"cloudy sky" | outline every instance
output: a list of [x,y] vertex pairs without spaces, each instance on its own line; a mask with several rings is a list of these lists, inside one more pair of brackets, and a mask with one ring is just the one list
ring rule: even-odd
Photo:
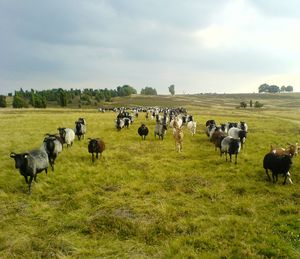
[[159,94],[168,94],[168,86],[174,83],[176,93],[199,93],[203,92],[232,93],[257,92],[259,85],[265,83],[281,86],[293,85],[295,91],[300,91],[300,2],[296,0],[178,0],[39,0],[0,0],[0,93],[5,94],[21,89],[78,88],[104,88],[115,89],[118,85],[130,84],[139,91],[146,86],[156,88]]

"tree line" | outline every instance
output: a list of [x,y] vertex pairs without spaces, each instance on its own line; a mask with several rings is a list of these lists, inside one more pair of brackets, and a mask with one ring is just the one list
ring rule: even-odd
[[271,93],[288,92],[293,92],[293,86],[282,86],[280,87],[276,85],[269,85],[265,83],[265,84],[260,85],[258,89],[259,93]]
[[[62,107],[66,107],[75,98],[79,99],[79,105],[88,105],[92,104],[92,101],[101,102],[101,101],[110,102],[113,97],[118,97],[129,96],[137,93],[136,89],[129,85],[122,85],[124,86],[119,86],[115,89],[97,89],[87,88],[82,90],[80,89],[74,89],[66,90],[61,88],[48,90],[43,90],[39,91],[32,89],[30,91],[21,89],[19,91],[15,91],[14,95],[10,94],[9,95],[13,96],[13,102],[12,104],[13,108],[26,108],[30,106],[37,108],[46,108],[49,102],[55,102]],[[7,107],[6,96],[0,95],[0,107]]]

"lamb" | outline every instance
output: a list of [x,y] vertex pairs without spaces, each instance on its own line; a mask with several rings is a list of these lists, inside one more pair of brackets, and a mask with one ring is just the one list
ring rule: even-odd
[[220,155],[222,155],[224,152],[226,155],[226,162],[227,160],[227,153],[229,154],[230,158],[230,163],[232,160],[232,155],[235,155],[235,164],[237,164],[237,158],[239,151],[240,153],[241,144],[239,139],[232,138],[231,136],[228,136],[224,138],[221,143],[221,151]]
[[[45,170],[45,171],[47,175],[47,170],[49,165],[49,161],[48,156],[45,150],[37,149],[35,149],[28,152],[17,154],[15,152],[11,152],[10,157],[14,159],[15,161],[15,168],[20,170],[19,171],[21,175],[23,175],[28,186],[29,193],[31,193],[31,186],[33,178],[36,181],[37,174]],[[28,179],[29,176],[29,181]]]
[[174,130],[173,134],[175,141],[175,150],[178,150],[176,151],[181,152],[183,147],[183,139],[184,135],[183,132],[183,128],[181,127],[179,128],[175,128],[175,132]]
[[284,180],[283,185],[284,183],[285,185],[287,177],[292,184],[292,180],[291,180],[289,171],[292,165],[292,157],[289,155],[284,154],[286,155],[279,156],[275,154],[272,152],[265,154],[263,161],[263,166],[268,177],[269,181],[271,181],[271,179],[269,175],[268,170],[271,170],[272,172],[273,183],[277,182],[278,180],[278,175],[281,174],[285,177]]
[[75,133],[72,129],[68,128],[59,127],[58,129],[60,137],[63,139],[63,143],[66,143],[67,145],[67,147],[71,147],[73,144],[75,137]]
[[41,149],[45,150],[47,153],[50,165],[51,165],[52,171],[54,171],[54,164],[57,157],[60,152],[62,152],[62,144],[59,139],[61,138],[59,136],[47,133],[45,138],[44,139]]
[[96,154],[96,159],[98,159],[98,155],[100,152],[100,158],[102,155],[102,153],[105,149],[105,145],[104,141],[98,138],[89,138],[88,148],[88,152],[92,154],[92,161],[93,163],[95,159],[94,154],[95,152]]
[[145,140],[146,136],[147,136],[149,131],[145,124],[142,124],[138,129],[138,133],[142,138],[142,140]]

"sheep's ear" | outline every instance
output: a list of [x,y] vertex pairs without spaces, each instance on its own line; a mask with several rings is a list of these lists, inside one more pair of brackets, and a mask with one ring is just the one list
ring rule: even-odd
[[13,158],[15,157],[16,153],[15,152],[11,152],[10,157]]

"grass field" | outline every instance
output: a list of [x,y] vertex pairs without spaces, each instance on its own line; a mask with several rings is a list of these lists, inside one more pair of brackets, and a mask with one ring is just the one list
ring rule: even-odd
[[[117,132],[114,127],[115,112],[100,113],[94,109],[0,109],[1,129],[0,154],[2,158],[0,166],[0,258],[248,258],[300,258],[300,157],[294,157],[291,173],[294,184],[282,185],[283,177],[275,184],[268,182],[262,166],[263,156],[268,152],[271,143],[285,146],[287,142],[299,142],[300,128],[300,94],[288,95],[201,95],[166,97],[135,97],[119,99],[108,105],[185,106],[197,122],[197,134],[192,137],[185,128],[183,153],[175,152],[173,137],[170,129],[163,141],[154,138],[153,133],[155,121],[147,121],[142,113],[130,128]],[[74,122],[80,117],[86,118],[88,132],[85,140],[76,140],[72,148],[64,149],[56,161],[55,171],[38,174],[38,182],[32,185],[32,194],[28,195],[24,179],[14,167],[14,161],[9,157],[10,151],[21,152],[40,146],[45,133],[56,133],[59,126],[74,128]],[[207,119],[215,119],[217,123],[243,120],[249,124],[249,132],[245,146],[239,156],[238,165],[228,162],[216,152],[204,132],[204,125]],[[88,137],[101,137],[107,146],[102,158],[93,164],[87,150]],[[258,100],[264,104],[263,109],[236,109],[240,101]],[[136,133],[142,121],[151,129],[146,141],[142,141]]]

